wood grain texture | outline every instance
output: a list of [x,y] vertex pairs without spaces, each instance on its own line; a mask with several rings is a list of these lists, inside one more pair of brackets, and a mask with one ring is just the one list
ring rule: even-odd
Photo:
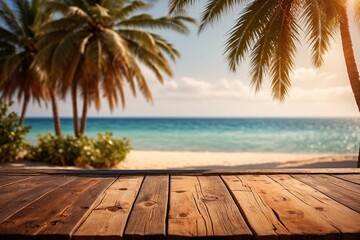
[[99,239],[101,235],[104,238],[119,239],[123,239],[123,234],[127,220],[140,187],[143,180],[143,176],[131,177],[121,177],[114,182],[102,195],[98,204],[92,209],[90,214],[75,232],[72,239],[77,240],[92,240]]
[[277,218],[273,211],[264,201],[256,191],[236,176],[224,175],[222,177],[228,188],[236,201],[249,225],[252,229],[257,239],[269,240],[280,239],[290,239],[289,232]]
[[244,182],[257,192],[263,200],[272,210],[284,227],[296,238],[303,239],[303,238],[316,239],[341,239],[340,233],[337,229],[324,220],[309,206],[291,194],[288,190],[265,175],[248,175],[246,176],[238,176],[240,180]]
[[35,178],[31,178],[25,181],[18,182],[14,184],[3,186],[0,189],[0,223],[18,211],[34,201],[39,198],[55,190],[59,187],[73,180],[75,177],[62,177],[58,176],[50,178],[46,176],[40,176]]
[[186,176],[171,176],[170,206],[168,220],[168,239],[182,239],[192,237],[203,238],[205,239],[216,236],[217,239],[251,239],[252,235],[241,215],[241,214],[231,197],[224,184],[219,177],[215,176],[208,177]]
[[0,187],[2,187],[10,185],[21,182],[26,181],[31,181],[32,176],[1,176],[0,179]]
[[293,178],[288,175],[273,175],[269,177],[271,178],[281,185],[286,189],[292,194],[300,200],[311,207],[315,213],[340,231],[341,231],[342,237],[343,240],[358,240],[360,233],[360,215],[356,212],[337,202],[311,187]]
[[360,185],[349,181],[332,176],[323,174],[320,174],[315,176],[316,179],[320,179],[323,181],[327,182],[331,182],[331,184],[336,185],[340,187],[357,193],[360,194]]
[[290,175],[300,181],[305,183],[310,186],[314,188],[336,201],[360,213],[360,194],[355,191],[343,187],[333,183],[323,178],[316,175],[312,176],[313,175]]
[[135,170],[92,170],[70,169],[12,169],[0,168],[0,175],[6,174],[9,175],[39,175],[43,174],[54,175],[66,175],[70,174],[75,175],[105,175],[109,176],[128,175],[136,176],[141,175],[194,175],[198,176],[203,175],[217,175],[253,175],[290,174],[356,174],[360,174],[360,168],[331,168],[301,169],[269,169],[257,170],[235,169],[230,170],[228,169],[204,170]]
[[114,179],[112,178],[101,178],[79,177],[73,181],[56,189],[56,190],[42,197],[16,213],[0,224],[0,233],[4,235],[8,239],[32,239],[36,237],[36,239],[69,239],[72,231],[78,222],[88,210],[97,197]]
[[334,175],[335,177],[351,182],[356,184],[360,184],[360,174],[343,174],[341,175]]
[[166,218],[168,201],[169,185],[169,176],[146,176],[143,182],[126,227],[124,237],[126,239],[166,239]]

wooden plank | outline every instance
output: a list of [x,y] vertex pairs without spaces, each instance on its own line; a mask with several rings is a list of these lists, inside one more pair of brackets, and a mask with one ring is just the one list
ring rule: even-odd
[[342,175],[334,175],[335,177],[351,182],[356,184],[360,184],[360,174],[346,174],[346,175],[344,174]]
[[54,177],[44,176],[40,176],[38,177],[34,177],[25,181],[18,182],[15,184],[0,187],[0,223],[18,211],[34,201],[50,192],[64,184],[68,183],[74,179],[74,177],[62,177],[58,176]]
[[31,181],[29,180],[33,177],[29,176],[1,176],[0,179],[0,187],[2,187],[17,183],[25,181]]
[[271,178],[281,185],[291,193],[303,202],[313,208],[316,213],[326,221],[336,228],[341,231],[343,240],[356,240],[360,239],[360,214],[356,212],[333,200],[320,192],[309,186],[293,178],[288,175],[273,175],[269,177]]
[[286,189],[265,175],[245,175],[243,176],[238,176],[240,180],[244,182],[256,191],[260,195],[263,200],[272,210],[284,227],[297,239],[340,239],[340,232],[326,221],[319,217],[317,212],[314,211],[312,207],[309,206],[294,196]]
[[170,195],[170,199],[168,221],[168,239],[179,239],[182,237],[204,237],[213,235],[211,219],[206,209],[205,203],[201,197],[201,187],[198,178],[195,176],[171,176],[170,187],[171,185]]
[[317,175],[312,176],[315,177],[317,179],[322,179],[323,181],[330,182],[333,184],[338,186],[349,190],[360,194],[360,185],[341,179],[338,178],[333,176],[321,174]]
[[278,219],[271,208],[265,203],[257,192],[247,184],[237,177],[238,176],[225,175],[222,177],[242,212],[246,220],[249,224],[255,234],[257,239],[267,239],[271,240],[276,239],[289,239],[290,234],[288,231]]
[[210,237],[218,239],[252,239],[252,234],[241,215],[239,210],[223,182],[219,176],[175,176],[171,178],[170,207],[168,219],[168,239],[184,239],[192,237],[207,239]]
[[166,235],[166,217],[168,201],[169,183],[169,176],[146,176],[143,182],[126,227],[124,237],[126,239],[165,239]]
[[[83,175],[105,175],[109,176],[128,175],[136,176],[141,175],[197,175],[195,176],[204,175],[247,175],[251,174],[255,175],[264,174],[268,175],[275,174],[356,174],[360,174],[360,168],[331,168],[303,169],[279,169],[255,170],[237,169],[235,168],[231,170],[227,169],[205,170],[111,170],[95,170],[73,169],[5,169],[3,174],[13,174],[20,175],[18,174],[28,175],[41,174],[62,175],[66,174]],[[1,168],[0,170],[0,176],[1,174]]]
[[323,178],[320,178],[315,175],[314,176],[310,175],[290,175],[293,177],[302,182],[303,182],[312,187],[323,193],[329,197],[342,204],[360,213],[360,194],[332,183],[332,182],[324,180]]
[[79,221],[88,210],[97,197],[115,178],[102,178],[78,177],[73,181],[44,196],[18,212],[0,224],[0,238],[11,239],[32,239],[36,236],[37,239],[69,239],[73,229]]
[[77,240],[84,239],[90,240],[91,239],[97,239],[101,236],[104,238],[108,237],[114,239],[122,239],[126,223],[139,189],[143,180],[143,176],[121,177],[110,186],[104,193],[99,203],[92,209],[90,214],[76,231],[71,239]]

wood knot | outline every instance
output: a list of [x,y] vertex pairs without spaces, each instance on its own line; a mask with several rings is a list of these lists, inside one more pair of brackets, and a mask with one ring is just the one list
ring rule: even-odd
[[282,196],[274,196],[273,199],[275,202],[282,202],[287,201],[287,198]]
[[110,206],[112,207],[107,207],[106,209],[111,212],[115,212],[119,210],[124,209],[120,206]]
[[291,215],[292,218],[296,218],[299,219],[304,217],[304,213],[301,211],[293,210],[289,210],[286,212],[290,215]]
[[184,193],[186,191],[181,190],[179,191],[174,191],[177,193]]
[[118,190],[124,191],[128,190],[128,188],[119,188]]
[[56,224],[60,223],[62,222],[59,220],[54,220],[56,221],[52,221],[49,223],[53,226],[58,225]]
[[320,211],[324,211],[324,208],[322,207],[315,207],[316,210]]
[[239,180],[232,180],[232,182],[239,182]]
[[143,205],[143,206],[147,208],[153,208],[158,204],[156,202],[152,201],[147,201],[141,204]]
[[216,196],[205,196],[203,199],[203,201],[213,201],[218,200],[218,197]]
[[180,212],[179,217],[187,217],[189,215],[186,213],[181,213]]

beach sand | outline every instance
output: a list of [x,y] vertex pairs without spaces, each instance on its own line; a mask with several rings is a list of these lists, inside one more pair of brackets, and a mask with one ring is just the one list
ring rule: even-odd
[[[233,153],[223,152],[205,152],[159,151],[141,151],[135,150],[130,153],[123,162],[116,166],[117,169],[128,170],[174,169],[178,170],[193,169],[197,170],[206,169],[220,169],[224,170],[229,169],[266,169],[301,168],[355,168],[357,161],[357,154],[300,154],[278,153],[259,153],[237,152]],[[1,166],[0,167],[23,168],[60,169],[65,167],[57,167],[38,162],[19,161]],[[78,169],[74,167],[66,167],[68,169]]]
[[357,154],[300,154],[278,153],[264,153],[236,152],[232,153],[226,152],[205,152],[159,151],[132,151],[123,162],[116,167],[119,169],[202,169],[266,169],[289,168],[345,168],[356,167],[357,159]]

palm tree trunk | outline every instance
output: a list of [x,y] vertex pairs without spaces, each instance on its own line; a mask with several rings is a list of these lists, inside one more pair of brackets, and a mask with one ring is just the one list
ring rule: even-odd
[[29,101],[29,99],[30,99],[28,94],[25,94],[23,104],[21,115],[20,119],[19,120],[19,125],[23,125],[27,109]]
[[79,137],[79,123],[77,105],[77,84],[75,81],[73,84],[72,82],[71,91],[72,102],[73,110],[73,119],[74,131],[74,135],[77,137]]
[[82,114],[80,130],[81,134],[84,134],[86,126],[87,113],[88,109],[88,92],[86,88],[87,87],[85,87],[83,99],[83,110]]
[[[360,81],[359,74],[355,58],[354,53],[351,37],[349,29],[348,16],[347,17],[346,7],[345,7],[341,9],[340,16],[340,30],[344,56],[348,75],[350,82],[357,106],[360,112]],[[357,167],[360,167],[360,155],[358,159]],[[360,145],[359,147],[359,155],[360,153]],[[347,5],[345,0],[345,6]]]
[[61,137],[62,133],[61,132],[61,124],[58,112],[57,100],[56,91],[52,89],[49,89],[50,93],[51,103],[52,104],[53,118],[55,133],[57,137]]

